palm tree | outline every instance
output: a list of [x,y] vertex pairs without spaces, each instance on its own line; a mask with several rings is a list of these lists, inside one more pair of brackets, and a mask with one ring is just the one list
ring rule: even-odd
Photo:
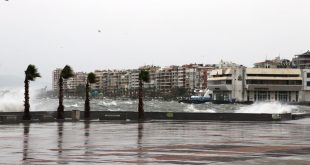
[[24,106],[24,111],[23,120],[30,120],[31,118],[30,112],[29,95],[29,81],[34,81],[37,77],[41,77],[40,74],[35,66],[30,64],[27,68],[25,72],[25,82],[24,80],[25,87],[25,91],[24,95],[25,99]]
[[138,108],[138,118],[139,120],[143,120],[144,119],[144,115],[143,100],[143,83],[145,82],[149,82],[149,72],[145,70],[141,70],[139,74],[139,86],[138,95],[139,99]]
[[74,73],[72,69],[69,65],[66,65],[62,70],[60,75],[59,82],[59,106],[57,110],[57,119],[64,119],[64,112],[63,99],[64,95],[63,90],[63,80],[66,79],[70,78],[74,76]]
[[96,82],[96,75],[92,72],[90,73],[89,73],[87,77],[86,90],[85,104],[84,111],[84,117],[85,119],[89,119],[90,117],[90,103],[89,94],[90,88],[90,84],[92,84]]

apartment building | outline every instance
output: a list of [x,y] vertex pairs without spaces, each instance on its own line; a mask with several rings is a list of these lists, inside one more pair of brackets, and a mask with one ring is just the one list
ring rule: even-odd
[[302,54],[297,55],[296,54],[292,60],[293,66],[297,67],[295,68],[305,69],[310,68],[310,52],[308,49],[308,51]]
[[[129,90],[133,91],[138,89],[139,85],[139,74],[141,69],[149,71],[150,75],[150,81],[143,84],[145,88],[151,88],[158,91],[163,92],[170,92],[172,88],[186,88],[192,91],[196,89],[205,89],[207,86],[207,80],[211,70],[215,67],[213,66],[207,66],[200,64],[190,64],[188,65],[178,66],[172,65],[174,66],[165,67],[161,68],[156,66],[149,65],[140,67],[139,69],[121,70],[95,70],[94,72],[96,76],[96,83],[91,85],[92,89],[94,89],[104,93],[105,94],[125,93],[129,91]],[[65,89],[74,89],[80,85],[85,85],[86,81],[87,74],[83,72],[77,72],[75,76],[71,78],[66,81]],[[56,69],[53,73],[53,88],[55,91],[58,87],[58,82],[61,71],[61,69]]]
[[[64,79],[63,86],[64,90],[71,90],[75,89],[79,86],[81,85],[85,86],[86,85],[87,73],[83,72],[76,72],[73,77],[66,80],[67,79]],[[59,90],[58,87],[59,86],[58,84],[60,76],[62,69],[58,68],[54,70],[52,75],[53,79],[52,82],[53,90],[55,91]]]
[[104,86],[105,81],[104,76],[107,71],[105,70],[95,70],[94,73],[96,76],[96,83],[92,85],[92,88],[97,89],[104,89],[105,85]]
[[[60,86],[58,84],[60,76],[62,69],[60,68],[58,68],[54,70],[52,74],[52,88],[54,91],[58,90],[58,86]],[[63,83],[66,84],[66,82]]]
[[85,86],[86,84],[87,77],[87,73],[83,72],[76,72],[73,77],[68,79],[66,85],[66,89],[70,89],[73,90],[77,88],[79,86]]
[[140,73],[139,69],[132,69],[134,70],[130,70],[128,74],[129,74],[128,77],[129,78],[128,83],[129,89],[138,89],[139,85],[139,73]]

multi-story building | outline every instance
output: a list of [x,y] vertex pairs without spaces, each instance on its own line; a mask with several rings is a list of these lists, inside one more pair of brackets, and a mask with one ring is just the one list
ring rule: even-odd
[[59,87],[58,83],[60,78],[60,76],[62,69],[58,68],[54,70],[52,74],[52,83],[53,89],[54,91],[58,90],[58,85]]
[[180,66],[170,66],[171,70],[171,88],[176,87],[180,88],[185,87],[185,68]]
[[246,82],[247,100],[252,101],[262,101],[266,100],[270,101],[293,102],[299,101],[299,93],[302,89],[302,75],[300,69],[272,69],[250,68],[246,68]]
[[281,59],[280,56],[279,56],[274,59],[270,60],[266,60],[262,62],[258,62],[254,64],[254,68],[292,68],[292,62],[290,60],[286,59]]
[[134,70],[129,70],[129,74],[128,76],[129,80],[128,83],[129,81],[128,87],[129,85],[129,89],[138,89],[139,85],[139,75],[140,71],[137,69],[132,69]]
[[75,89],[79,86],[85,86],[86,84],[87,77],[87,73],[83,72],[76,72],[73,77],[72,77],[67,80],[66,87],[68,89],[74,90]]
[[149,73],[149,78],[150,76],[149,82],[145,82],[144,85],[145,88],[156,88],[156,80],[157,72],[160,68],[161,67],[150,65],[145,65],[147,66],[143,66],[139,68],[139,70],[144,69],[142,70],[147,70]]
[[302,91],[300,93],[300,101],[310,101],[310,69],[303,69],[301,70],[303,82],[302,83]]
[[221,100],[251,101],[272,101],[291,102],[295,102],[300,101],[299,93],[302,89],[302,74],[300,69],[288,69],[266,68],[246,68],[242,66],[233,68],[219,69],[213,70],[208,81],[209,85],[208,84],[209,89],[213,90],[214,99]]
[[104,84],[105,80],[104,79],[104,74],[107,72],[104,70],[95,70],[94,72],[96,76],[96,83],[92,85],[93,88],[98,90],[103,89],[104,89]]
[[158,89],[160,91],[165,92],[169,92],[172,87],[172,68],[168,67],[164,67],[166,68],[162,68],[157,71],[156,78],[156,89]]
[[[130,92],[136,93],[139,86],[139,74],[141,69],[149,71],[150,77],[150,81],[144,83],[144,88],[151,88],[152,91],[169,92],[174,88],[186,88],[192,91],[195,89],[205,89],[207,86],[207,79],[210,72],[212,66],[205,66],[201,64],[188,64],[190,65],[178,66],[173,66],[165,67],[161,68],[156,66],[143,66],[138,69],[124,70],[95,70],[94,72],[96,76],[96,83],[92,85],[92,89],[98,90],[104,94],[112,95],[118,93],[124,94]],[[87,74],[82,72],[77,72],[75,77],[71,78],[66,81],[65,89],[74,89],[80,85],[85,85]],[[55,91],[58,87],[58,82],[61,71],[61,69],[56,69],[53,73],[53,88]]]
[[295,56],[292,60],[293,66],[294,66],[301,69],[305,69],[310,68],[310,52],[308,49],[308,51],[304,53],[299,55],[295,55]]
[[[74,77],[68,79],[64,79],[63,84],[64,91],[65,90],[71,90],[75,89],[79,86],[81,85],[85,86],[86,82],[87,74],[83,72],[76,72],[74,75]],[[60,77],[60,76],[62,69],[61,69],[58,68],[53,71],[53,80],[52,84],[53,86],[53,90],[56,91],[58,90],[58,84]]]
[[188,65],[184,65],[183,67],[185,67],[185,88],[192,89],[190,90],[201,89],[206,89],[208,82],[207,84],[208,75],[210,74],[211,70],[215,69],[215,67],[210,65],[196,64],[192,64]]

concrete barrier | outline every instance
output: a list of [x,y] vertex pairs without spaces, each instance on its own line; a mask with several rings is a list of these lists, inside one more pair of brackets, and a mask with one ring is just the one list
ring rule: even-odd
[[3,123],[14,123],[18,121],[19,120],[21,119],[17,116],[15,115],[1,115],[0,117],[0,121]]
[[[310,117],[310,115],[298,116],[290,114],[258,114],[236,113],[201,113],[179,112],[145,112],[145,120],[185,120],[218,121],[279,121],[296,119],[306,117]],[[99,119],[101,121],[115,120],[119,120],[123,121],[127,120],[138,121],[138,112],[120,111],[117,112],[113,111],[92,111],[90,120],[94,121]],[[42,111],[38,112],[31,112],[32,120],[27,122],[53,122],[56,121],[57,112],[51,112]],[[22,120],[23,112],[0,112],[0,123],[15,123],[26,122]],[[72,111],[65,111],[64,115],[65,117],[65,121],[79,121],[84,119],[84,115],[83,111],[74,110]]]
[[[206,120],[227,121],[276,121],[291,120],[292,118],[292,114],[288,113],[289,114],[258,114],[236,113],[199,113],[177,112],[145,112],[145,120]],[[138,116],[138,112],[116,112],[102,111],[102,112],[99,117],[100,120],[137,120]]]

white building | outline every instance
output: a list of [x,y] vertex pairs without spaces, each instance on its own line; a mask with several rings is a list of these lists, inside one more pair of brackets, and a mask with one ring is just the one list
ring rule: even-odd
[[291,102],[295,102],[300,101],[300,92],[302,89],[302,75],[300,69],[289,69],[267,68],[246,68],[241,66],[237,67],[222,69],[217,69],[212,71],[208,80],[208,88],[213,90],[214,99],[221,100],[251,101],[272,101]]
[[302,77],[303,81],[302,86],[302,91],[300,93],[300,101],[310,101],[310,69],[302,69]]

